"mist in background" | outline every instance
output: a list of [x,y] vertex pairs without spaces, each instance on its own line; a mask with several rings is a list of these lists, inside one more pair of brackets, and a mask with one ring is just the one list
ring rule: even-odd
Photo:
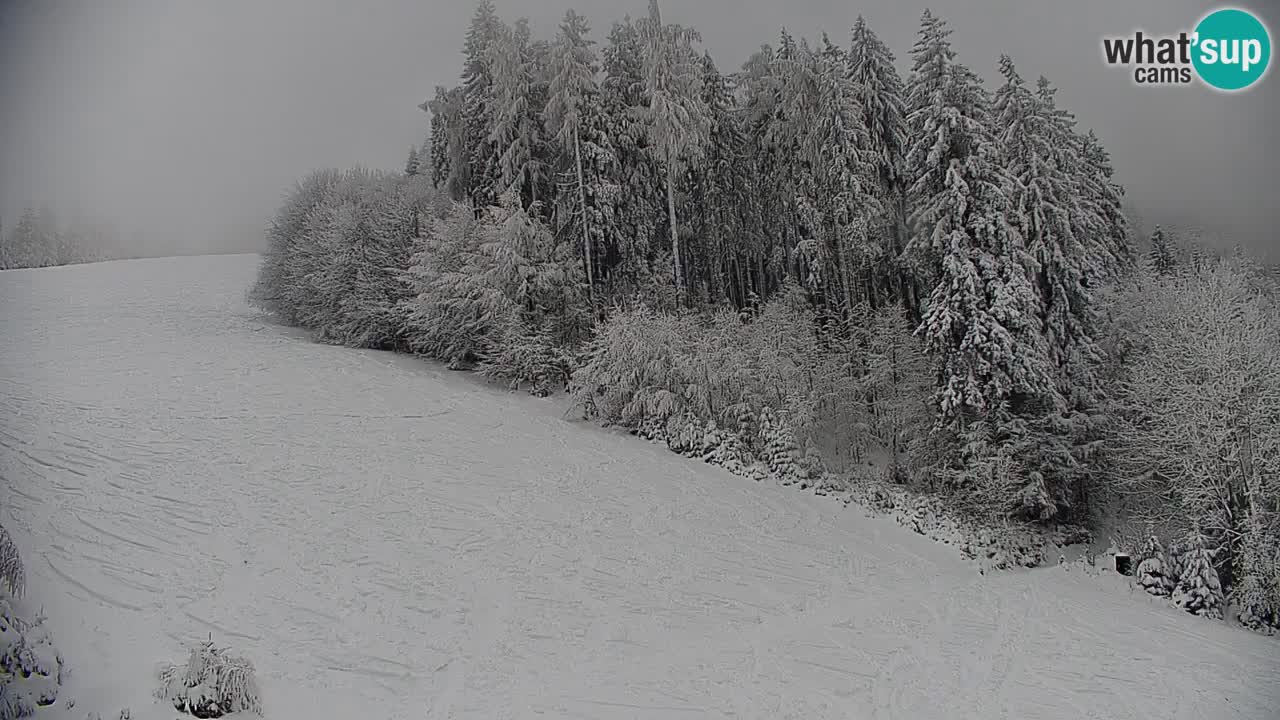
[[[264,227],[285,189],[312,168],[329,166],[401,169],[410,146],[424,142],[429,117],[416,107],[439,85],[457,84],[464,34],[475,4],[469,0],[0,0],[0,221],[10,229],[24,206],[49,206],[65,223],[79,219],[113,224],[122,237],[143,239],[155,253],[257,251]],[[1125,70],[1104,65],[1100,39],[1139,30],[1161,34],[1187,29],[1216,3],[1181,0],[928,0],[927,6],[950,22],[959,59],[983,75],[994,91],[998,55],[1010,53],[1028,80],[1044,73],[1058,86],[1060,103],[1101,136],[1140,221],[1203,229],[1206,241],[1223,246],[1242,244],[1273,260],[1280,260],[1280,210],[1272,180],[1280,146],[1276,124],[1280,86],[1274,67],[1260,85],[1243,94],[1223,95],[1200,86],[1136,88]],[[723,72],[735,71],[761,43],[775,43],[781,26],[814,41],[824,31],[843,46],[859,13],[894,51],[905,76],[924,0],[914,4],[893,0],[668,0],[662,5],[668,21],[695,26]],[[613,21],[646,13],[646,0],[496,0],[504,20],[529,17],[538,37],[551,38],[564,11],[572,6],[591,20],[594,40],[603,44]],[[1280,28],[1280,2],[1256,0],[1233,4],[1258,13],[1275,36]]]

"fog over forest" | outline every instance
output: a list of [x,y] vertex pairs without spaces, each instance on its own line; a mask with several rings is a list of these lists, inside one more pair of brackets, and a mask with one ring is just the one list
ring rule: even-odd
[[[0,222],[9,229],[25,206],[49,206],[66,223],[78,218],[113,224],[121,236],[141,238],[155,252],[256,251],[266,219],[292,181],[317,166],[399,168],[410,146],[424,141],[429,119],[417,106],[439,85],[456,85],[462,38],[474,4],[466,0],[386,0],[318,5],[300,0],[197,2],[193,0],[11,0],[0,5]],[[1202,226],[1210,243],[1243,244],[1272,259],[1280,255],[1273,229],[1280,219],[1270,174],[1279,147],[1274,126],[1280,92],[1274,79],[1237,96],[1215,93],[1203,87],[1135,88],[1124,69],[1108,68],[1101,59],[1101,37],[1133,32],[1172,33],[1189,28],[1210,5],[1192,0],[1084,0],[1069,3],[1017,0],[930,0],[928,6],[952,25],[959,58],[995,85],[998,55],[1010,53],[1025,76],[1047,75],[1060,89],[1059,100],[1098,134],[1110,152],[1141,225]],[[825,31],[839,44],[847,44],[848,29],[860,12],[895,53],[904,73],[920,9],[904,13],[898,0],[788,0],[692,0],[667,6],[669,20],[697,28],[723,71],[735,70],[761,43],[775,43],[780,27],[813,40]],[[602,42],[615,19],[646,12],[643,0],[500,0],[498,10],[506,18],[529,16],[537,35],[551,37],[564,10],[572,6],[591,20],[594,40]],[[1280,28],[1280,4],[1256,0],[1243,5]]]

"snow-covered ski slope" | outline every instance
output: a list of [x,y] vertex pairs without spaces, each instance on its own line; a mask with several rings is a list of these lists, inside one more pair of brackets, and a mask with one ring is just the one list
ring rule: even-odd
[[983,576],[951,550],[827,498],[734,477],[640,441],[564,418],[562,403],[507,392],[413,358],[325,346],[262,319],[243,300],[256,269],[255,255],[142,260],[0,274],[0,516],[25,551],[31,601],[43,605],[73,673],[68,693],[78,704],[61,716],[82,720],[90,710],[111,718],[128,705],[134,719],[172,720],[176,714],[149,698],[158,661],[184,660],[184,645],[210,636],[257,663],[268,719],[621,718],[1015,718],[1280,718],[1280,643],[1218,622],[1198,619],[1132,594],[1119,576],[1096,578],[1058,568]]

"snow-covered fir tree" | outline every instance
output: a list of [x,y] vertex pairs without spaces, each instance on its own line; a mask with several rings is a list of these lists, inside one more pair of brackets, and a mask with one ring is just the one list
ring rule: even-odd
[[[986,440],[966,445],[1003,455],[1036,448],[1038,438],[1026,415],[1037,416],[1052,408],[1057,397],[1049,354],[1042,333],[1039,296],[1032,277],[1037,265],[1017,227],[1010,220],[1011,207],[1007,192],[1012,183],[1000,163],[987,96],[974,72],[955,61],[946,25],[926,11],[913,55],[914,69],[908,88],[912,138],[907,157],[913,237],[909,249],[917,276],[932,279],[920,331],[941,366],[938,397],[940,412],[963,434],[970,426]],[[1011,480],[1009,508],[1020,514],[1045,519],[1058,510],[1043,473],[1032,469]],[[979,459],[971,458],[965,463],[981,467]]]
[[659,251],[658,236],[668,223],[663,171],[649,150],[650,138],[644,115],[649,103],[645,87],[644,58],[645,47],[639,23],[628,18],[613,26],[602,53],[604,74],[601,95],[603,135],[614,157],[607,179],[616,189],[614,201],[608,206],[614,219],[614,232],[607,235],[608,243],[600,259],[600,277],[615,294],[636,293],[647,287],[662,286],[670,274],[659,270],[654,274],[651,262]]
[[745,231],[741,209],[747,204],[748,182],[744,152],[745,139],[741,129],[735,100],[729,79],[722,75],[708,52],[701,57],[702,86],[710,124],[704,160],[692,171],[693,239],[699,245],[693,254],[689,274],[710,304],[731,298],[739,307],[746,302],[737,243]]
[[462,157],[466,158],[468,173],[461,179],[462,189],[478,209],[493,204],[501,192],[501,152],[492,139],[495,115],[502,109],[495,105],[493,59],[496,47],[501,43],[505,28],[498,16],[492,0],[479,0],[464,42],[464,70],[462,75],[460,117],[461,125]]
[[896,68],[894,55],[859,15],[851,33],[851,44],[848,57],[850,77],[856,88],[868,137],[871,158],[875,165],[879,181],[874,189],[881,206],[880,241],[884,247],[881,255],[887,262],[879,269],[877,281],[892,288],[901,300],[903,289],[897,263],[907,240],[906,190],[904,178],[904,157],[908,141],[907,132],[904,84]]
[[490,126],[487,140],[493,145],[499,193],[515,190],[527,208],[538,203],[546,175],[542,157],[543,145],[541,116],[545,99],[535,88],[538,82],[539,60],[532,42],[527,21],[521,19],[513,27],[501,27],[496,39],[488,48],[488,60],[493,83],[490,92]]
[[411,146],[405,164],[404,173],[408,176],[416,176],[419,172],[421,166],[420,161],[420,154],[417,146]]
[[460,200],[469,197],[471,168],[467,145],[465,118],[463,114],[464,102],[464,93],[461,87],[449,89],[437,86],[435,97],[419,106],[431,114],[430,149],[431,178],[435,186],[443,190],[453,199]]
[[1160,275],[1170,275],[1177,271],[1179,263],[1177,248],[1173,241],[1161,226],[1157,224],[1150,237],[1150,249],[1148,255],[1149,260],[1155,272]]
[[676,184],[687,167],[701,159],[708,141],[710,120],[703,93],[700,66],[692,45],[700,38],[694,30],[663,22],[657,0],[650,0],[649,14],[640,24],[643,47],[645,89],[648,97],[648,108],[645,114],[650,142],[649,149],[664,171],[670,236],[673,274],[678,302],[685,302],[687,292],[677,215]]
[[994,110],[1003,163],[1009,176],[1010,219],[1019,230],[1033,263],[1031,276],[1039,298],[1036,309],[1056,390],[1028,418],[1030,429],[1039,436],[1034,455],[1026,459],[1034,472],[1042,474],[1058,509],[1067,509],[1077,502],[1094,436],[1092,415],[1098,402],[1095,368],[1101,360],[1094,339],[1097,321],[1091,284],[1096,284],[1109,260],[1106,248],[1077,234],[1089,230],[1078,181],[1081,169],[1070,118],[1055,107],[1051,86],[1042,78],[1035,93],[1027,87],[1008,56],[1001,56],[1000,66],[1005,82],[996,95]]
[[1215,619],[1219,619],[1223,616],[1224,597],[1219,575],[1214,565],[1214,553],[1210,551],[1203,535],[1198,527],[1193,529],[1188,537],[1188,546],[1176,584],[1171,597],[1173,603],[1193,614]]
[[[574,224],[578,230],[589,292],[594,294],[595,278],[595,257],[602,224],[599,209],[603,194],[596,174],[590,166],[592,153],[584,148],[587,143],[588,115],[600,100],[596,77],[599,71],[586,19],[570,9],[564,17],[552,51],[552,76],[545,116],[548,130],[566,158],[561,167],[567,166]],[[594,182],[588,186],[588,177]]]

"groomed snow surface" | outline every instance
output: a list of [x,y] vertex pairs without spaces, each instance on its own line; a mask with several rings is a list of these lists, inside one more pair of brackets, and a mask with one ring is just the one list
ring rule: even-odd
[[563,402],[517,395],[414,358],[324,346],[261,318],[243,300],[259,259],[248,255],[133,261],[0,274],[0,517],[25,552],[29,603],[43,606],[72,674],[62,695],[77,703],[50,715],[80,720],[93,711],[109,720],[128,706],[134,720],[172,720],[178,714],[151,699],[157,663],[185,660],[189,645],[209,638],[256,663],[268,719],[621,718],[1066,718],[1276,718],[1280,708],[1280,643],[1222,623],[1192,617],[1129,590],[1126,578],[1057,569],[981,575],[953,550],[824,497],[741,479],[638,440],[565,418]]

